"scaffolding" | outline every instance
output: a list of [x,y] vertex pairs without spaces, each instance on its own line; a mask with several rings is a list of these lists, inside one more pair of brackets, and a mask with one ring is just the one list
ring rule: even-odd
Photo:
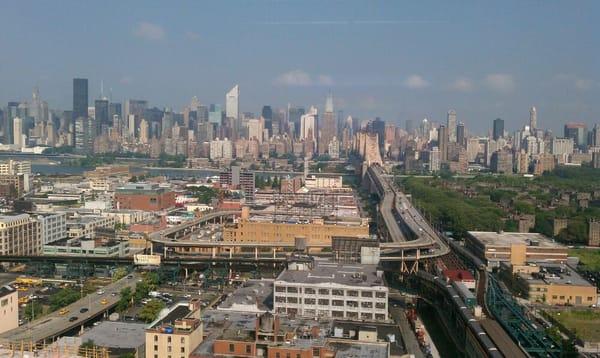
[[77,344],[70,344],[62,345],[55,342],[51,344],[26,342],[22,341],[2,345],[0,349],[0,358],[27,358],[31,357],[42,358],[110,358],[110,352],[107,348],[95,346],[81,346]]

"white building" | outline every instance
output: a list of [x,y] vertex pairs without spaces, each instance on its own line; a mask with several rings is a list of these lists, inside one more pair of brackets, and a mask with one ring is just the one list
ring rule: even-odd
[[323,175],[319,176],[312,175],[305,177],[305,187],[309,189],[340,189],[343,187],[342,180],[342,176],[327,176]]
[[314,259],[314,261],[305,263],[290,263],[287,270],[283,271],[276,279],[274,285],[274,312],[283,314],[314,318],[325,317],[350,320],[367,321],[388,321],[388,289],[383,281],[382,272],[377,270],[375,265],[349,264],[341,264],[322,259]]
[[[307,140],[311,140],[316,145],[318,137],[318,111],[316,107],[312,106],[307,113],[301,116],[300,139]],[[317,148],[313,148],[313,151]]]
[[25,146],[25,143],[23,139],[23,121],[20,117],[15,117],[13,120],[13,132],[14,144],[16,148],[20,149]]
[[67,225],[68,237],[73,238],[85,237],[90,238],[95,238],[95,228],[114,228],[116,222],[115,217],[107,216],[86,215],[70,218],[67,221]]
[[226,95],[226,117],[230,118],[239,119],[239,85],[235,85]]
[[553,138],[552,141],[552,154],[555,155],[565,155],[565,154],[569,155],[573,154],[574,148],[574,143],[572,138]]
[[226,138],[221,140],[217,139],[210,142],[209,147],[210,151],[209,156],[211,160],[226,159],[233,159],[233,147],[232,142]]
[[0,175],[5,175],[26,174],[31,175],[31,161],[22,161],[8,160],[0,163]]
[[440,171],[441,167],[440,152],[438,147],[433,147],[431,151],[429,153],[429,170],[432,172],[436,172]]
[[66,216],[66,213],[62,212],[58,212],[54,213],[49,213],[37,214],[37,219],[40,225],[40,231],[43,245],[62,239],[67,237]]

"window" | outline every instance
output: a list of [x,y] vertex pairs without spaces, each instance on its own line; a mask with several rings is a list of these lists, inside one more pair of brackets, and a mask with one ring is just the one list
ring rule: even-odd
[[154,345],[154,351],[158,351],[158,345]]
[[157,342],[158,340],[158,335],[155,335],[154,337],[154,341]]
[[329,300],[327,299],[319,299],[318,302],[319,305],[329,305]]
[[362,291],[361,293],[361,297],[373,297],[373,293],[370,291]]
[[275,355],[276,358],[280,358],[280,353],[278,352],[276,352]]
[[304,300],[305,304],[310,305],[314,305],[316,303],[316,299],[312,298],[305,298]]
[[235,351],[235,347],[234,344],[229,344],[229,352],[233,352]]
[[344,305],[344,301],[342,300],[332,300],[332,305],[335,306],[342,306]]
[[329,295],[329,289],[319,289],[318,291],[320,295]]
[[317,291],[313,288],[305,288],[304,291],[304,293],[309,294],[315,294],[316,292]]
[[333,291],[332,289],[332,294],[336,296],[343,296],[344,294],[343,290],[338,289],[334,289]]
[[320,356],[320,349],[318,348],[313,348],[313,356]]
[[251,353],[252,349],[251,345],[246,345],[246,353],[249,354]]
[[185,353],[185,347],[181,347],[181,351],[180,349],[181,353]]
[[181,341],[180,339],[181,344],[185,344],[185,337],[181,337]]
[[376,297],[379,298],[384,298],[386,297],[386,293],[384,292],[376,292]]
[[348,290],[347,293],[348,296],[353,297],[358,297],[358,291],[354,290]]
[[171,353],[170,352],[172,351],[172,347],[171,346],[167,346],[167,352]]
[[167,342],[170,343],[171,343],[172,338],[171,337],[170,335],[168,338],[167,336]]

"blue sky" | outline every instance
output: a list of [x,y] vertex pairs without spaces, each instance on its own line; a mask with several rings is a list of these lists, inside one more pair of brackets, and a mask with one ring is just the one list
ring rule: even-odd
[[443,121],[449,107],[457,110],[459,119],[475,132],[486,133],[494,117],[504,118],[510,131],[522,126],[528,119],[528,107],[537,105],[539,125],[559,131],[565,121],[600,122],[600,2],[596,1],[322,1],[201,1],[178,2],[130,1],[7,1],[0,6],[0,103],[30,98],[32,86],[38,85],[42,96],[54,108],[70,109],[72,102],[72,78],[80,76],[90,79],[90,101],[100,95],[100,79],[104,81],[105,94],[112,87],[113,99],[142,98],[159,107],[169,106],[179,110],[195,95],[204,103],[224,103],[224,93],[237,82],[241,86],[241,110],[258,113],[262,105],[284,106],[288,103],[307,106],[315,104],[322,108],[326,94],[331,91],[335,94],[337,109],[362,118],[381,117],[388,121],[403,123],[405,119]]

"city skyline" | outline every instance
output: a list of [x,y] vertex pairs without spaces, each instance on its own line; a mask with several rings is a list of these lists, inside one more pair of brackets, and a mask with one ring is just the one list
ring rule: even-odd
[[[282,109],[287,104],[323,107],[325,97],[331,90],[335,95],[335,108],[363,119],[381,117],[388,122],[403,125],[405,120],[418,121],[425,118],[444,124],[448,109],[457,110],[457,120],[476,133],[486,134],[495,118],[502,118],[509,129],[518,129],[529,122],[529,107],[538,108],[538,126],[559,133],[565,122],[584,122],[590,129],[600,116],[600,107],[594,100],[600,92],[597,67],[598,51],[592,44],[597,26],[591,17],[598,5],[591,2],[546,5],[505,3],[496,7],[460,6],[456,8],[433,3],[400,5],[388,2],[366,5],[352,2],[319,4],[318,11],[310,11],[310,4],[259,2],[231,9],[222,18],[222,4],[206,3],[196,9],[171,8],[168,16],[162,17],[149,7],[140,8],[133,17],[127,15],[133,5],[114,3],[112,7],[88,7],[72,2],[69,11],[60,12],[46,4],[14,3],[6,7],[7,21],[0,26],[6,35],[0,41],[3,48],[12,48],[17,56],[3,56],[0,81],[11,84],[0,88],[0,103],[30,99],[33,86],[37,86],[51,108],[72,109],[71,80],[78,77],[89,79],[89,104],[100,97],[100,86],[104,82],[104,94],[122,103],[127,99],[145,99],[152,106],[181,109],[196,95],[203,104],[216,103],[225,106],[223,95],[237,83],[241,87],[239,110],[260,113],[263,104]],[[92,10],[98,25],[89,26],[83,17],[73,16]],[[68,16],[82,31],[67,31],[60,26]],[[75,42],[81,51],[68,51]],[[320,56],[304,56],[312,51]],[[462,56],[469,56],[470,61],[461,61]]]

